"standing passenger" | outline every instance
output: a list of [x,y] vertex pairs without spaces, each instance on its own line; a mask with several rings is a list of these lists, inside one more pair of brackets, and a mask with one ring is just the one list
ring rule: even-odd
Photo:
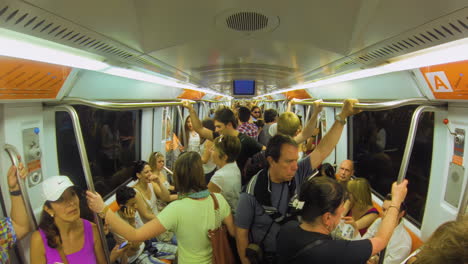
[[30,255],[30,260],[32,264],[68,263],[73,264],[77,263],[102,264],[106,262],[99,234],[96,225],[84,219],[80,218],[80,213],[79,198],[74,188],[73,184],[67,176],[53,176],[46,179],[42,184],[43,194],[46,200],[43,207],[39,225],[39,230],[34,232],[31,238]]
[[221,135],[228,135],[237,136],[241,143],[241,151],[236,161],[239,168],[242,171],[248,159],[255,154],[265,148],[254,139],[245,135],[246,134],[240,133],[236,130],[237,126],[237,121],[234,114],[230,109],[226,108],[218,109],[215,113],[214,121],[215,125],[215,132],[203,127],[197,115],[189,101],[183,101],[183,106],[189,110],[192,121],[193,126],[195,130],[202,137],[212,141],[217,137]]
[[[26,234],[30,232],[30,228],[29,221],[22,195],[17,178],[17,169],[15,166],[11,166],[8,171],[8,184],[11,201],[11,208],[10,217],[0,219],[0,263],[9,263],[9,257],[8,252],[18,240],[22,239]],[[20,173],[20,177],[23,181],[27,175],[27,171],[21,162],[18,166]]]
[[407,179],[400,184],[394,183],[392,187],[392,202],[375,237],[370,239],[353,241],[341,240],[332,240],[330,234],[340,222],[344,207],[345,189],[334,180],[324,177],[318,177],[306,182],[301,186],[299,198],[298,209],[300,209],[301,223],[291,221],[281,228],[278,239],[279,264],[311,263],[348,264],[358,264],[365,263],[371,256],[376,254],[386,247],[394,229],[398,223],[398,216],[401,204],[405,199],[407,191]]
[[[203,169],[204,171],[206,184],[208,184],[209,183],[211,178],[214,174],[216,170],[216,165],[213,160],[212,156],[212,152],[213,142],[208,140],[205,139],[207,138],[202,138],[200,148],[200,152],[203,164]],[[203,127],[209,129],[214,132],[215,128],[213,119],[209,118],[210,119],[204,119],[202,122]]]
[[[237,227],[236,236],[238,251],[243,264],[250,263],[246,251],[248,244],[253,243],[263,248],[264,254],[268,259],[266,263],[272,263],[276,258],[276,239],[280,226],[290,217],[294,217],[289,205],[297,189],[303,183],[331,152],[338,142],[344,127],[344,122],[337,120],[314,151],[308,156],[298,162],[298,145],[294,139],[288,136],[276,135],[270,139],[265,155],[268,162],[268,166],[255,175],[249,182],[245,191],[240,194],[235,221]],[[339,115],[342,120],[358,112],[352,106],[357,101],[348,99],[344,102],[342,111]]]
[[240,151],[240,142],[238,138],[234,136],[219,136],[215,141],[212,155],[214,161],[218,168],[208,185],[208,189],[212,192],[221,193],[227,201],[231,208],[232,213],[234,214],[236,209],[241,189],[241,173],[235,161]]
[[278,114],[276,110],[272,109],[267,109],[264,114],[264,118],[265,124],[262,130],[258,136],[258,142],[265,146],[267,145],[270,138],[272,137],[269,132],[270,126],[275,123],[276,123],[278,116]]
[[256,121],[262,118],[262,113],[260,107],[256,106],[253,106],[250,111],[251,112],[252,120],[255,121]]
[[240,123],[240,125],[236,128],[239,132],[244,134],[255,139],[257,138],[258,134],[258,127],[253,123],[249,123],[250,117],[250,111],[248,108],[241,106],[243,107],[240,107],[238,112],[238,116]]
[[[124,237],[130,241],[143,241],[158,235],[168,230],[175,232],[178,240],[178,259],[179,263],[208,264],[212,264],[212,248],[208,236],[208,230],[218,228],[215,219],[214,201],[206,187],[200,155],[195,152],[187,152],[180,156],[175,165],[174,174],[175,186],[182,198],[169,204],[157,217],[148,222],[141,228],[135,229],[123,221],[117,216],[108,210],[99,194],[95,194],[89,191],[87,192],[88,204],[93,211],[99,213],[100,216],[105,218],[115,232]],[[233,220],[229,206],[221,194],[214,194],[219,204],[219,216],[231,235],[234,235],[234,229]]]
[[185,132],[184,135],[184,142],[185,150],[188,151],[193,151],[201,153],[200,152],[200,137],[196,131],[193,128],[192,122],[190,116],[187,116],[185,120],[184,128]]

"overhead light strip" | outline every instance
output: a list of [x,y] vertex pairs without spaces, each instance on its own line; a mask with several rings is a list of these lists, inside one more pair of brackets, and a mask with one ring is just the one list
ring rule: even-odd
[[6,29],[0,28],[0,56],[4,56],[24,59],[60,65],[76,68],[95,71],[116,76],[157,84],[184,89],[189,89],[199,91],[206,93],[225,97],[229,99],[233,97],[219,93],[207,88],[199,88],[195,85],[190,83],[183,83],[179,81],[151,73],[147,73],[142,70],[136,69],[129,69],[112,66],[104,62],[105,58],[101,56],[63,45]]
[[343,74],[336,76],[294,86],[287,89],[283,89],[254,98],[260,98],[264,96],[272,95],[302,89],[309,89],[323,86],[333,84],[380,75],[388,73],[414,69],[435,65],[444,64],[459,61],[468,60],[468,38],[463,39],[444,44],[405,55],[390,59],[388,64],[376,67]]

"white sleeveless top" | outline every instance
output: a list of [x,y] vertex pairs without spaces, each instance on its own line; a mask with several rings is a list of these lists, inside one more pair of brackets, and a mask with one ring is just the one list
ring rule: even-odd
[[200,153],[200,137],[198,133],[191,134],[193,133],[189,132],[189,137],[187,151],[194,151],[198,153]]
[[[159,211],[157,207],[157,200],[153,187],[151,183],[148,183],[148,186],[150,190],[151,196],[150,200],[147,199],[145,195],[136,188],[134,188],[136,192],[140,193],[140,194],[143,198],[147,206],[154,215],[156,215],[160,212]],[[141,220],[145,223],[147,222],[142,218]]]
[[[210,160],[205,164],[203,164],[204,175],[205,174],[207,174],[211,172],[216,168],[216,164],[213,161],[212,157],[210,155]],[[206,139],[204,143],[200,145],[200,153],[202,156],[205,150],[205,146],[207,141]]]

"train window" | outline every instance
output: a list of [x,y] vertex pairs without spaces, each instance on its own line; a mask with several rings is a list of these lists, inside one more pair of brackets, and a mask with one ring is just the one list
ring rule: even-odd
[[[412,115],[416,107],[410,106],[386,111],[372,112],[363,112],[353,117],[352,124],[352,132],[353,138],[350,150],[355,163],[355,176],[367,178],[370,182],[374,193],[382,199],[390,191],[392,183],[397,179],[403,155]],[[406,177],[410,181],[408,194],[406,200],[408,209],[407,218],[420,228],[424,212],[430,174],[434,126],[434,118],[433,113],[424,113],[419,122],[417,133]]]
[[[140,129],[141,111],[110,111],[97,109],[85,106],[75,106],[79,117],[95,188],[102,196],[106,198],[111,195],[118,186],[128,183],[132,177],[133,171],[132,162],[140,158]],[[71,119],[67,112],[56,112],[56,119],[57,151],[59,162],[59,169],[61,174],[70,176],[75,183],[82,187],[86,187],[86,184]]]

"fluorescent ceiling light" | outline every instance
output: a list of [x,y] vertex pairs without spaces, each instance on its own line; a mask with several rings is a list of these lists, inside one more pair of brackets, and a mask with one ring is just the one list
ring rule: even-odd
[[419,51],[397,57],[387,60],[391,63],[376,67],[343,74],[303,84],[296,85],[290,88],[280,90],[260,96],[254,98],[257,98],[302,89],[314,88],[327,85],[379,75],[394,72],[413,69],[435,65],[449,63],[459,61],[468,60],[468,38],[455,41]]
[[101,72],[108,74],[127,78],[157,84],[173,87],[198,91],[210,94],[218,95],[229,98],[233,98],[232,97],[216,92],[210,89],[204,88],[199,88],[194,85],[190,83],[181,83],[180,81],[172,79],[161,77],[154,74],[151,74],[132,69],[128,69],[117,67],[109,67]]
[[96,55],[62,45],[52,42],[5,29],[0,29],[0,55],[5,56],[37,61],[61,65],[84,69],[98,71],[109,67],[109,65],[103,62],[104,58]]

